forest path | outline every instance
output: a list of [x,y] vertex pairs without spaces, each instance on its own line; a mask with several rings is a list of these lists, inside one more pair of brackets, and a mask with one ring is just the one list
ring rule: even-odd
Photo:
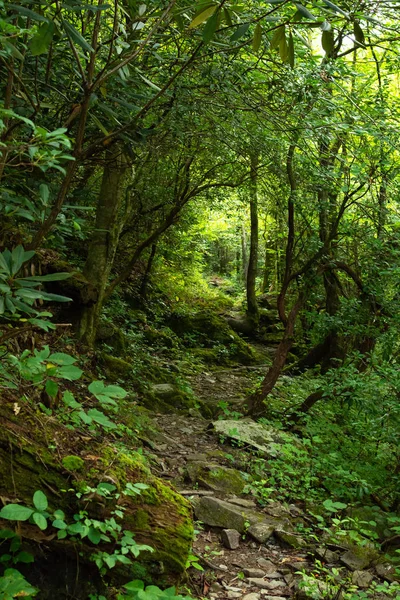
[[[169,481],[184,495],[195,503],[210,498],[232,502],[238,511],[251,510],[259,514],[260,519],[270,518],[293,519],[299,512],[296,506],[285,507],[276,502],[264,508],[258,506],[252,496],[241,493],[234,494],[224,480],[215,486],[204,480],[200,473],[212,468],[226,469],[227,477],[236,469],[245,475],[248,469],[249,457],[246,451],[223,441],[213,429],[212,422],[200,416],[195,410],[191,415],[165,414],[154,414],[154,421],[159,432],[154,439],[153,457],[154,471],[158,476]],[[217,600],[228,599],[263,600],[289,598],[295,597],[296,571],[312,564],[305,551],[281,546],[273,535],[264,543],[259,543],[246,534],[236,534],[237,548],[228,549],[229,543],[221,541],[223,528],[200,523],[192,551],[205,570],[189,569],[191,588],[200,596]],[[221,416],[229,419],[243,404],[246,393],[266,371],[268,366],[238,367],[209,370],[193,377],[191,383],[197,397],[208,404],[224,403]]]

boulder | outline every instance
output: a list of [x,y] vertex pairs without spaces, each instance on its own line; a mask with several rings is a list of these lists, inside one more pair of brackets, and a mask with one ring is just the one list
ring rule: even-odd
[[224,529],[235,529],[241,534],[245,533],[248,523],[252,524],[262,521],[263,517],[261,514],[241,508],[222,500],[212,497],[203,497],[195,502],[194,509],[196,517],[207,525],[216,527],[220,527]]
[[366,553],[364,554],[360,552],[356,554],[351,549],[344,554],[340,558],[340,562],[349,569],[353,571],[361,571],[366,568],[370,565],[372,560],[370,556]]
[[193,484],[197,483],[201,486],[215,491],[219,491],[227,494],[231,493],[238,494],[242,493],[249,477],[235,469],[226,467],[215,463],[196,461],[185,464],[188,478]]
[[223,420],[214,421],[213,425],[215,432],[224,437],[232,439],[257,450],[261,454],[268,457],[276,457],[280,451],[280,445],[285,442],[279,431],[262,424],[257,423],[251,419],[242,419],[239,421],[231,419]]

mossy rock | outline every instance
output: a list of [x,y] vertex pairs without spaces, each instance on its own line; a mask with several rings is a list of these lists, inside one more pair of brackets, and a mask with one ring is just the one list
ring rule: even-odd
[[200,401],[191,394],[179,388],[175,385],[170,383],[154,384],[143,399],[144,406],[152,410],[168,414],[172,410],[186,415],[190,409],[199,409],[202,414],[207,413],[203,416],[210,416],[210,412],[204,403]]
[[105,343],[114,350],[117,355],[125,355],[126,351],[126,340],[124,332],[121,329],[110,323],[103,322],[99,327],[97,331],[96,338],[96,343]]
[[[108,499],[92,493],[80,500],[74,490],[81,492],[88,486],[95,489],[100,482],[112,483],[118,493],[124,492],[127,483],[144,482],[148,487],[140,495],[128,496],[121,494],[118,506],[123,510],[121,525],[123,530],[132,531],[138,544],[146,544],[154,548],[154,553],[142,552],[134,564],[117,567],[105,575],[106,579],[117,587],[136,576],[136,568],[140,563],[148,576],[156,569],[158,583],[176,582],[184,572],[193,537],[192,511],[190,503],[176,492],[172,487],[152,475],[142,455],[137,452],[118,449],[110,444],[110,440],[92,440],[89,454],[86,442],[77,435],[41,413],[39,421],[23,406],[19,415],[14,415],[11,401],[8,406],[0,406],[0,496],[30,507],[35,490],[41,490],[46,494],[49,504],[49,512],[59,509],[65,513],[67,523],[74,523],[73,515],[84,509],[89,517],[102,521],[110,518],[117,507],[115,498]],[[94,547],[85,538],[80,549],[77,543],[69,539],[58,541],[50,527],[46,531],[46,544],[40,544],[41,537],[36,526],[25,521],[22,532],[24,539],[32,540],[30,550],[35,558],[32,585],[45,581],[48,568],[55,569],[57,564],[66,565],[65,569],[58,568],[59,586],[63,590],[72,569],[78,583],[73,597],[86,600],[88,595],[87,581],[96,588],[90,592],[102,593],[103,581],[89,557],[96,551],[112,552],[112,547],[105,541]],[[57,439],[65,454],[64,460],[48,450],[48,440]],[[71,474],[62,463],[72,458],[82,460],[82,469]],[[54,597],[54,590],[44,590],[40,598],[47,600]],[[76,550],[82,554],[78,566],[76,562]],[[0,520],[0,528],[10,524]]]
[[191,462],[186,465],[186,470],[188,478],[193,484],[197,483],[201,486],[212,490],[222,492],[228,494],[241,494],[244,488],[249,482],[249,477],[235,469],[226,467],[215,463],[197,462]]
[[[202,311],[192,314],[179,314],[175,313],[171,315],[168,321],[169,327],[190,347],[201,347],[205,349],[212,349],[215,353],[206,355],[207,359],[211,362],[215,356],[218,357],[217,363],[222,364],[228,364],[229,361],[239,362],[243,364],[253,364],[257,359],[253,350],[228,324],[224,318],[210,311]],[[219,350],[218,345],[226,348],[226,356]]]
[[153,346],[170,349],[179,347],[179,339],[176,335],[172,330],[168,328],[156,329],[152,327],[146,327],[143,332],[144,337],[149,344]]
[[128,379],[133,377],[133,365],[130,363],[118,357],[102,352],[100,355],[100,362],[108,379],[111,381],[116,381],[120,379]]

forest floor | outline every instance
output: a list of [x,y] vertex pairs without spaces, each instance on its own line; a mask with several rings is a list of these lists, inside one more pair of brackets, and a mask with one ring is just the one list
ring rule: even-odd
[[[373,561],[367,559],[364,564],[344,546],[327,545],[322,550],[319,542],[308,538],[304,545],[296,530],[297,524],[307,525],[307,517],[301,505],[271,501],[264,506],[260,505],[245,486],[241,493],[234,493],[223,481],[214,483],[206,473],[219,468],[224,469],[228,477],[232,470],[246,472],[251,456],[250,449],[216,433],[212,422],[193,411],[191,415],[167,414],[155,414],[153,418],[158,431],[154,438],[150,456],[155,474],[171,483],[184,495],[192,499],[198,517],[196,537],[193,548],[192,567],[189,571],[189,586],[196,595],[213,599],[278,600],[285,598],[344,598],[339,586],[326,575],[333,568],[352,585],[362,591],[374,581],[377,586],[383,584],[382,570],[372,568]],[[235,367],[210,369],[192,377],[191,384],[196,395],[203,403],[223,406],[222,419],[240,419],[239,410],[243,408],[245,393],[266,372],[267,366],[247,367]],[[228,518],[223,517],[219,527],[213,526],[215,515],[208,519],[201,504],[212,503],[212,511],[226,508],[232,511],[257,513],[266,525],[272,520],[276,530],[262,543],[249,533],[249,521],[243,532],[223,534],[223,528],[231,530]],[[317,565],[319,570],[306,594],[299,582],[306,579],[300,575],[300,571],[311,573]],[[390,596],[375,591],[372,595],[353,597],[386,598]],[[256,351],[270,355],[273,349],[258,346]],[[278,530],[295,531],[295,537],[281,535]],[[199,563],[204,570],[198,568]]]

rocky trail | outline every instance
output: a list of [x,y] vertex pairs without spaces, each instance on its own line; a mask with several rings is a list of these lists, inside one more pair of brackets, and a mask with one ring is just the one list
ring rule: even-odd
[[[181,493],[192,501],[197,525],[190,574],[190,586],[199,596],[213,599],[278,600],[289,598],[344,598],[342,591],[337,592],[333,582],[315,579],[312,589],[302,589],[300,571],[311,572],[319,560],[326,570],[335,568],[360,591],[369,588],[372,582],[380,583],[393,581],[393,569],[379,559],[376,552],[367,544],[361,553],[345,545],[337,546],[319,541],[301,538],[298,528],[307,526],[309,518],[299,505],[273,502],[262,508],[249,492],[249,461],[255,452],[266,458],[279,443],[279,436],[246,419],[232,420],[232,415],[243,402],[244,393],[264,371],[265,367],[221,369],[196,375],[191,382],[196,395],[205,403],[217,405],[224,402],[219,419],[213,422],[204,418],[194,409],[188,417],[176,414],[154,414],[156,430],[152,437],[149,453],[156,474],[174,485]],[[379,599],[396,597],[375,591],[364,597]]]

